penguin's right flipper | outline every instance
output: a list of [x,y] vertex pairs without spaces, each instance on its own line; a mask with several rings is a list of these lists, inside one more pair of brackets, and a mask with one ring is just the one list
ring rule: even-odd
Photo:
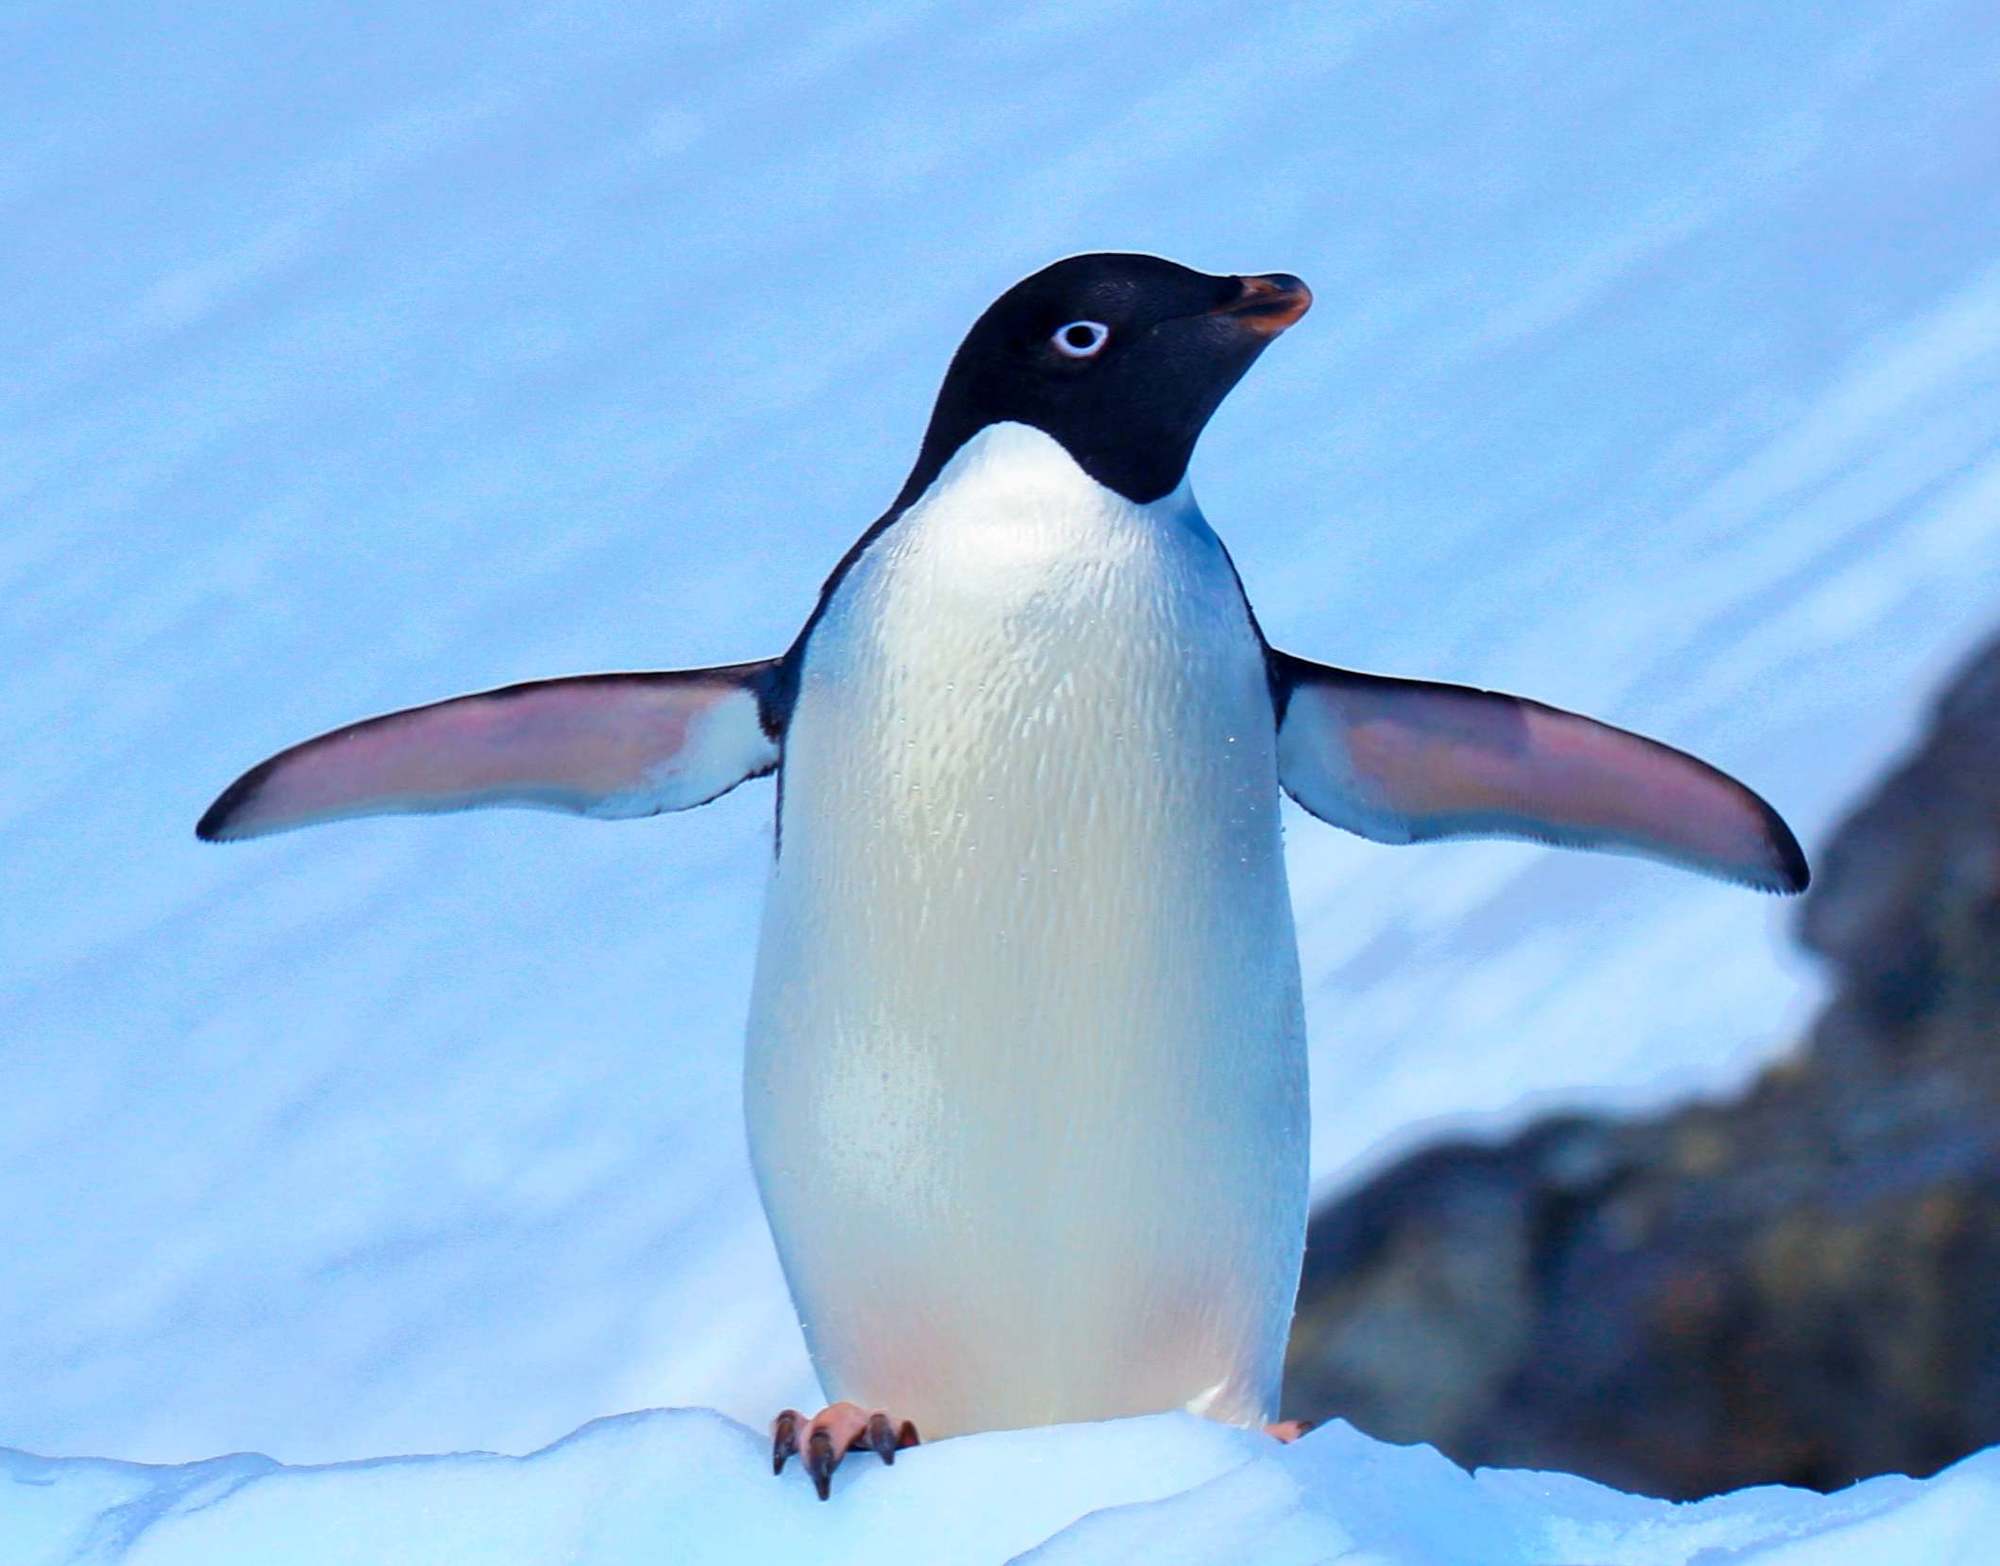
[[1703,761],[1650,739],[1532,701],[1473,688],[1385,677],[1332,668],[1272,650],[1270,657],[1282,707],[1277,749],[1281,786],[1322,820],[1379,842],[1410,843],[1458,837],[1514,837],[1561,846],[1637,854],[1782,894],[1803,891],[1810,875],[1799,844],[1776,812],[1750,789]]
[[780,745],[766,718],[778,660],[706,669],[580,676],[515,685],[364,720],[293,746],[246,772],[217,798],[196,827],[200,839],[237,840],[349,817],[510,806],[555,810],[606,819],[640,817],[700,805],[778,766]]

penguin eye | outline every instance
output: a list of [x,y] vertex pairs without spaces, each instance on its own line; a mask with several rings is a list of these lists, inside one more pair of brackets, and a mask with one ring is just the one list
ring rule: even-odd
[[1103,322],[1079,320],[1058,328],[1050,338],[1052,345],[1059,354],[1072,359],[1085,359],[1097,355],[1109,341],[1110,329]]

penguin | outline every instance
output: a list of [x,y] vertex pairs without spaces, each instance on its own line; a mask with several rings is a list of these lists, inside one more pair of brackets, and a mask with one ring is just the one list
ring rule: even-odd
[[836,564],[792,646],[778,658],[706,669],[588,675],[515,685],[369,719],[284,750],[230,784],[199,822],[201,839],[234,841],[352,816],[518,805],[617,820],[691,808],[775,773],[777,827],[749,1014],[744,1099],[754,1173],[828,1409],[773,1422],[773,1470],[798,1453],[822,1498],[850,1450],[894,1454],[917,1439],[1180,1409],[1272,1433],[1301,1260],[1308,1205],[1307,1061],[1301,982],[1281,841],[1281,793],[1321,820],[1383,844],[1494,836],[1641,855],[1778,894],[1805,888],[1807,860],[1778,814],[1744,784],[1669,746],[1537,702],[1484,690],[1335,668],[1271,647],[1187,479],[1195,441],[1231,388],[1312,303],[1293,275],[1209,275],[1152,255],[1091,253],[1058,261],[1011,287],[977,319],[951,361],[913,467],[893,502]]

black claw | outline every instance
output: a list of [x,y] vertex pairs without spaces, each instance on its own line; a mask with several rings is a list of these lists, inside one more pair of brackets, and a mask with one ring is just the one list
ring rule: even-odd
[[788,1459],[798,1451],[798,1433],[801,1417],[796,1410],[784,1410],[776,1418],[773,1425],[772,1467],[774,1475],[781,1475]]
[[832,1475],[838,1461],[831,1433],[822,1427],[811,1431],[804,1456],[804,1465],[822,1502],[829,1499]]
[[912,1421],[906,1420],[902,1424],[898,1434],[897,1443],[898,1449],[912,1447],[920,1444],[920,1437],[917,1428]]
[[868,1447],[880,1457],[885,1464],[893,1465],[898,1447],[897,1434],[885,1412],[877,1411],[870,1416],[865,1433],[865,1440]]

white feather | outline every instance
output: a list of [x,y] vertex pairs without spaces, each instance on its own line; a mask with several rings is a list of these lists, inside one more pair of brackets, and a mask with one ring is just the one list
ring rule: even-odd
[[926,1435],[1107,1417],[1184,1405],[1243,1424],[1272,1418],[1303,1243],[1307,1180],[1305,1055],[1298,965],[1281,851],[1273,726],[1261,648],[1229,563],[1186,488],[1141,507],[1096,484],[1044,433],[1000,424],[967,444],[924,497],[854,563],[812,635],[784,746],[782,851],[772,876],[751,1015],[746,1088],[752,1154],[777,1243],[825,1390],[914,1419]]

